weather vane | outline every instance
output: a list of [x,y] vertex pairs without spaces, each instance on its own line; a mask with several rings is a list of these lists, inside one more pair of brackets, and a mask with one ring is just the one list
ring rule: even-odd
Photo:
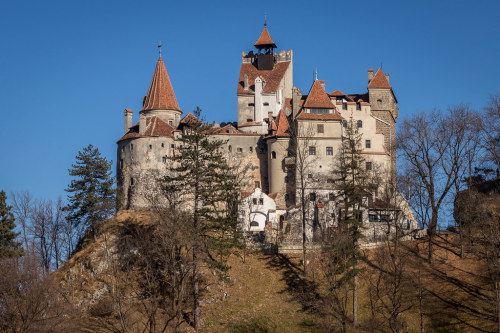
[[162,45],[161,40],[159,40],[158,44],[159,54],[160,58],[161,56],[161,55],[162,49],[161,51]]
[[267,15],[265,12],[264,17],[265,15],[265,21],[264,25],[266,28],[267,24]]

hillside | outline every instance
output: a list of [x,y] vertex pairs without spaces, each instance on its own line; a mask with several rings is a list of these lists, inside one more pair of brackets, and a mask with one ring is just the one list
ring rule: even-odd
[[[417,240],[404,243],[397,254],[401,259],[399,280],[380,275],[380,270],[390,270],[389,262],[382,249],[373,249],[364,251],[368,260],[359,276],[359,313],[360,331],[389,331],[387,323],[391,316],[391,307],[399,311],[395,322],[400,331],[419,331],[421,319],[426,331],[454,332],[459,331],[490,331],[495,329],[494,298],[485,273],[484,263],[471,255],[465,259],[458,257],[458,238],[452,235],[439,237],[436,249],[436,259],[432,265],[426,264],[425,240]],[[229,258],[231,269],[227,280],[221,281],[215,273],[205,268],[204,272],[206,277],[202,306],[203,332],[324,332],[339,330],[338,311],[324,276],[324,267],[317,254],[311,254],[309,275],[304,278],[299,265],[299,258],[289,255],[272,255],[247,250]],[[66,295],[72,304],[77,305],[81,312],[75,321],[82,330],[90,332],[119,331],[123,324],[133,332],[142,330],[142,320],[145,296],[136,292],[138,272],[131,265],[124,272],[117,261],[116,245],[124,231],[133,226],[151,224],[152,214],[142,211],[121,211],[114,217],[102,223],[95,241],[92,236],[85,239],[80,250],[57,272]],[[184,323],[179,327],[180,331],[191,331],[190,326]],[[352,313],[348,304],[349,319]]]

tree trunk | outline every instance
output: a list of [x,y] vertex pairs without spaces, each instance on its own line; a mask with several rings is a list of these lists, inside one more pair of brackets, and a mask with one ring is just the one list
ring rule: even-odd
[[[353,284],[353,326],[355,330],[358,326],[358,294],[357,296],[358,278],[357,273],[355,272]],[[355,271],[357,269],[356,265],[355,263],[354,267]]]

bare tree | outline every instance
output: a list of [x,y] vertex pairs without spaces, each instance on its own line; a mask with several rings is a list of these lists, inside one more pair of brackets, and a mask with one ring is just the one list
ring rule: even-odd
[[26,252],[29,253],[31,245],[29,241],[29,229],[33,197],[29,191],[24,191],[20,192],[11,192],[11,199],[13,210],[14,215],[17,221],[21,228],[24,246]]
[[447,113],[436,111],[418,114],[404,121],[398,140],[398,147],[403,163],[404,172],[414,191],[411,195],[410,202],[420,218],[423,225],[428,227],[429,240],[428,245],[428,261],[432,262],[432,246],[438,224],[440,212],[448,195],[462,175],[465,161],[467,156],[470,152],[470,142],[477,138],[477,133],[471,125],[472,120],[476,119],[477,115],[465,105],[461,105],[454,107],[450,107]]
[[483,147],[486,151],[485,162],[497,168],[497,177],[499,177],[500,161],[500,93],[491,94],[485,108],[486,112],[486,121],[483,122],[482,131],[485,138],[483,142]]

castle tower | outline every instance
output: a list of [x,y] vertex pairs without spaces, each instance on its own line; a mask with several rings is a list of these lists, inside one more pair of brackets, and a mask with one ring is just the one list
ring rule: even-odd
[[163,121],[171,126],[176,127],[179,123],[182,112],[179,106],[166,69],[164,62],[160,54],[148,92],[143,101],[143,107],[140,112],[139,133],[143,135],[146,130],[146,119],[153,116],[156,116]]
[[384,143],[387,151],[389,152],[391,160],[390,166],[391,180],[394,183],[396,179],[397,170],[396,169],[396,121],[398,117],[398,113],[397,100],[390,84],[389,83],[389,73],[384,73],[380,67],[374,75],[372,69],[368,69],[368,85],[369,101],[371,105],[371,114],[377,121],[376,126],[376,130],[384,134]]
[[253,44],[257,51],[256,55],[252,50],[248,54],[243,51],[242,58],[242,62],[237,90],[238,100],[238,129],[245,133],[251,133],[266,134],[269,123],[273,120],[269,118],[270,113],[274,119],[283,108],[286,98],[291,98],[291,91],[293,83],[292,49],[287,52],[274,53],[274,50],[277,46],[271,37],[266,23],[257,41]]

